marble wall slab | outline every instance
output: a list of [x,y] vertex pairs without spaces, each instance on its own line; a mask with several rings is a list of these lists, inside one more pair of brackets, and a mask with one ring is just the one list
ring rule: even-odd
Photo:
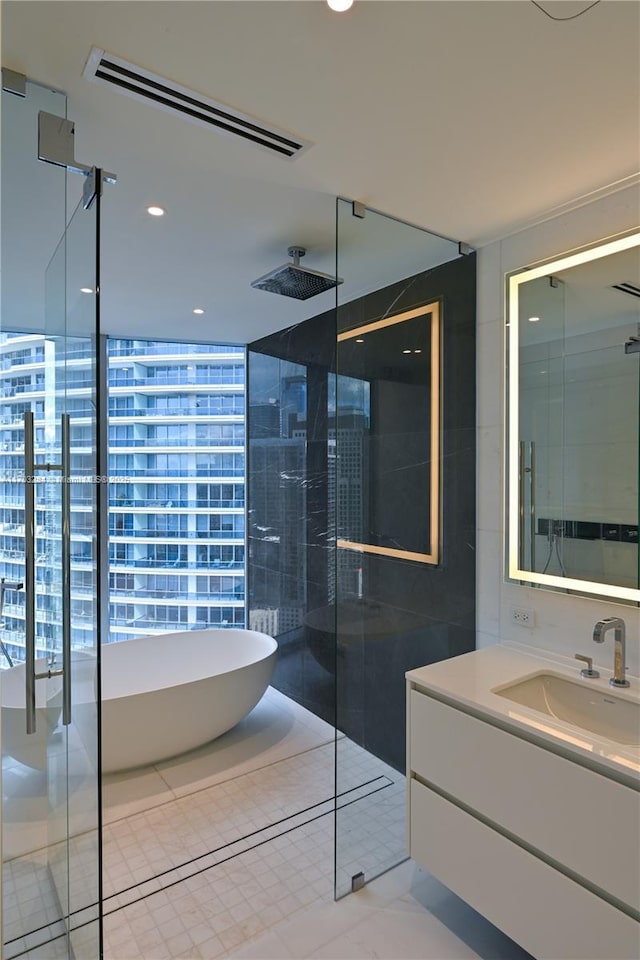
[[[475,649],[476,414],[475,407],[475,254],[457,259],[356,300],[250,345],[248,363],[248,586],[249,626],[275,635],[281,647],[273,685],[321,717],[334,723],[351,738],[401,771],[405,762],[405,671]],[[342,367],[335,334],[389,314],[410,310],[438,298],[442,303],[442,550],[438,566],[334,547],[341,511],[348,509],[336,467],[335,373]],[[401,509],[410,510],[428,491],[403,487]],[[402,350],[402,324],[392,349]],[[386,417],[388,429],[401,433]]]

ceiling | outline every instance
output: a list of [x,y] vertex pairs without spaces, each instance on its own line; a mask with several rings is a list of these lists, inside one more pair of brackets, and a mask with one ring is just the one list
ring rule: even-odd
[[[513,231],[557,207],[636,174],[640,166],[640,4],[605,0],[570,22],[556,22],[527,0],[432,2],[393,0],[358,0],[347,14],[333,14],[322,0],[146,0],[134,2],[6,0],[2,4],[3,65],[68,92],[68,114],[76,123],[76,159],[116,172],[118,185],[106,188],[103,229],[103,322],[108,333],[244,343],[332,307],[332,292],[302,303],[251,289],[250,281],[285,262],[290,243],[308,247],[303,265],[330,273],[335,270],[335,196],[352,197],[442,235],[477,246]],[[85,80],[82,69],[94,46],[311,141],[313,146],[296,160],[285,160]],[[370,218],[345,226],[339,264],[344,300],[409,275],[445,257],[444,248],[407,228]],[[9,226],[16,250],[29,249],[29,265],[46,263],[53,247],[46,231],[33,231],[43,212],[25,178],[24,197]],[[21,285],[25,326],[37,326],[42,309]],[[545,8],[558,17],[582,11],[587,3],[546,1]],[[166,216],[154,220],[144,210],[152,202],[166,207]],[[5,276],[25,270],[25,257],[12,271],[11,252],[3,263]],[[204,307],[205,316],[193,316],[194,306]]]

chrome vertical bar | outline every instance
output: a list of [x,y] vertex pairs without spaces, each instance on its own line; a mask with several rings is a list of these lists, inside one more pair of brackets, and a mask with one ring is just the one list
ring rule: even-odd
[[[96,603],[97,609],[97,631],[95,639],[95,651],[99,661],[101,644],[106,643],[109,635],[109,542],[108,531],[109,487],[105,482],[98,482],[93,504],[97,511],[94,533],[97,541],[97,551],[95,556],[97,583]],[[96,418],[94,426],[96,441],[95,473],[102,478],[108,475],[108,429],[106,425],[108,404],[108,356],[106,335],[99,333],[96,337]],[[85,484],[90,485],[90,478],[85,478]]]
[[61,414],[61,472],[62,488],[61,495],[62,517],[62,660],[63,682],[63,725],[69,725],[71,721],[71,574],[70,568],[71,558],[71,540],[70,523],[71,519],[70,502],[70,421],[69,414]]
[[535,484],[536,478],[535,441],[530,441],[529,448],[529,516],[530,538],[530,571],[534,573],[536,569],[535,562],[536,511],[536,503]]
[[34,415],[32,411],[26,411],[23,416],[24,430],[24,472],[25,482],[24,505],[25,571],[25,658],[26,734],[36,733],[36,688],[35,665],[35,464],[34,441]]
[[518,564],[520,569],[524,570],[525,542],[525,441],[519,441],[518,462],[518,481],[519,487],[518,510]]

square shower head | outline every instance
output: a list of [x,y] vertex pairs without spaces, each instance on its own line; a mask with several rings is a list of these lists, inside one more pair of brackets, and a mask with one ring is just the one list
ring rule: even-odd
[[293,263],[287,263],[252,282],[251,286],[255,288],[301,300],[305,300],[331,289],[343,282],[340,278],[309,269]]

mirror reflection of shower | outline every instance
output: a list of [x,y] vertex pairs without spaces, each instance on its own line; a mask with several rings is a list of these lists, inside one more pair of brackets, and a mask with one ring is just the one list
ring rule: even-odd
[[638,465],[640,445],[640,283],[640,249],[638,245],[564,268],[549,264],[549,273],[528,279],[525,272],[517,290],[518,368],[518,446],[510,453],[518,487],[518,516],[514,520],[518,531],[518,561],[521,571],[638,588]]

